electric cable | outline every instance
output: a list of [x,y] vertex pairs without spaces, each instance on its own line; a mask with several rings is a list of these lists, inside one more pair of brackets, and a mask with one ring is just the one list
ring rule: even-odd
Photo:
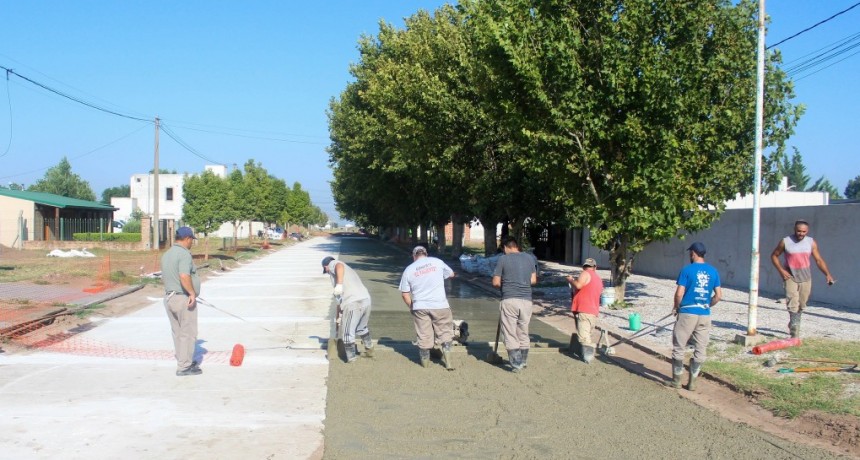
[[4,66],[0,65],[0,69],[3,69],[7,71],[7,75],[10,74],[14,75],[32,84],[42,88],[57,95],[94,109],[100,111],[117,116],[134,120],[152,123],[154,121],[122,113],[99,106],[95,104],[70,95],[24,76]]
[[211,159],[203,155],[180,138],[174,133],[163,123],[160,126],[162,131],[166,134],[178,144],[191,153],[200,158],[208,162],[215,164],[221,165],[225,165],[225,163],[219,162]]
[[11,101],[10,88],[10,74],[7,69],[6,76],[6,86],[7,100],[9,111],[9,136],[6,149],[0,156],[3,157],[8,154],[11,148],[12,139],[13,133],[13,122]]
[[839,12],[815,24],[780,41],[770,46],[766,47],[766,49],[770,49],[790,40],[799,36],[817,27],[858,6],[860,6],[860,2],[854,4],[846,9]]
[[[143,125],[131,132],[106,144],[84,153],[70,158],[70,160],[75,160],[83,157],[105,148],[123,140],[142,130],[144,128],[148,127],[148,125]],[[55,165],[45,167],[23,172],[5,176],[0,176],[0,179],[4,179],[16,177],[46,170],[56,166]]]

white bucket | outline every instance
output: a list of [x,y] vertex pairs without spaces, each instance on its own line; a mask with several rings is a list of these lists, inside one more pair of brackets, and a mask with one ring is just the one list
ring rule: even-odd
[[614,287],[604,288],[600,297],[600,305],[603,307],[613,304],[616,300]]

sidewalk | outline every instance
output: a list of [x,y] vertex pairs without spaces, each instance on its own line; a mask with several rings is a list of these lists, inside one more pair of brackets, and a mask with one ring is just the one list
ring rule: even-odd
[[[177,378],[169,326],[160,299],[152,299],[152,304],[127,316],[100,320],[96,325],[39,351],[0,355],[0,406],[4,407],[1,429],[0,451],[5,458],[40,459],[188,458],[193,459],[234,458],[318,458],[322,456],[328,365],[323,347],[329,332],[330,285],[318,269],[319,262],[326,253],[337,253],[337,242],[318,238],[285,249],[203,282],[201,297],[226,312],[242,317],[245,321],[200,304],[198,353],[203,375]],[[232,347],[242,343],[247,352],[240,368],[228,365]]]

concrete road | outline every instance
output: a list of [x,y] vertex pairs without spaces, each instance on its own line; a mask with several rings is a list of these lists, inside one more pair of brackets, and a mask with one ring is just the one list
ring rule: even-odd
[[[99,320],[86,331],[70,331],[72,337],[36,352],[0,355],[0,457],[11,459],[106,459],[129,458],[242,459],[317,458],[322,454],[324,417],[328,363],[322,345],[328,339],[331,287],[327,276],[322,275],[320,261],[327,254],[336,253],[340,242],[319,238],[290,247],[203,282],[202,297],[215,306],[240,318],[200,304],[198,355],[204,373],[200,376],[176,377],[169,323],[160,300],[128,316]],[[247,349],[243,364],[237,368],[228,364],[234,344],[241,344]]]
[[[341,250],[343,260],[358,270],[373,295],[372,331],[382,342],[373,359],[361,359],[353,364],[331,361],[325,425],[327,459],[379,458],[427,458],[500,459],[572,458],[605,459],[654,458],[818,459],[834,457],[824,451],[778,438],[748,426],[730,421],[679,396],[678,391],[664,387],[660,378],[636,375],[602,358],[589,366],[551,348],[531,351],[527,370],[517,375],[506,368],[484,362],[489,342],[494,339],[498,315],[498,300],[455,280],[451,284],[450,301],[455,318],[468,319],[473,339],[468,347],[455,347],[453,359],[456,370],[448,372],[439,363],[426,370],[417,363],[417,348],[409,343],[414,335],[411,319],[396,288],[401,272],[411,259],[406,253],[370,240],[344,238]],[[533,341],[566,346],[567,337],[533,316],[531,331]]]

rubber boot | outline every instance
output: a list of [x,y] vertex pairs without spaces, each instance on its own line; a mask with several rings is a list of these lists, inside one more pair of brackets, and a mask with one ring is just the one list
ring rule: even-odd
[[690,372],[687,387],[688,391],[695,391],[696,381],[701,369],[701,363],[694,361],[696,360],[691,360],[690,365]]
[[582,348],[583,352],[582,355],[582,359],[586,364],[590,364],[594,358],[595,352],[595,348],[590,346],[583,345]]
[[682,360],[672,360],[672,371],[673,379],[670,386],[676,389],[680,389],[681,385],[682,377],[684,369]]
[[447,370],[452,370],[454,369],[452,365],[451,356],[451,342],[447,342],[442,344],[441,348],[442,352],[442,362],[444,366]]
[[357,351],[355,343],[344,343],[345,352],[346,356],[346,363],[354,363],[357,359]]
[[369,358],[373,358],[374,354],[374,351],[372,339],[369,332],[361,337],[364,347],[364,352],[363,356]]
[[791,338],[796,338],[800,336],[800,325],[802,312],[789,312],[790,320],[788,326]]
[[430,350],[428,349],[419,349],[420,362],[423,368],[430,368]]
[[527,362],[528,358],[529,348],[522,348],[521,350],[520,348],[521,354],[521,356],[522,368],[526,368],[528,364]]
[[512,371],[516,373],[520,372],[522,369],[522,354],[520,349],[513,349],[508,351],[509,357],[509,361],[512,367]]

